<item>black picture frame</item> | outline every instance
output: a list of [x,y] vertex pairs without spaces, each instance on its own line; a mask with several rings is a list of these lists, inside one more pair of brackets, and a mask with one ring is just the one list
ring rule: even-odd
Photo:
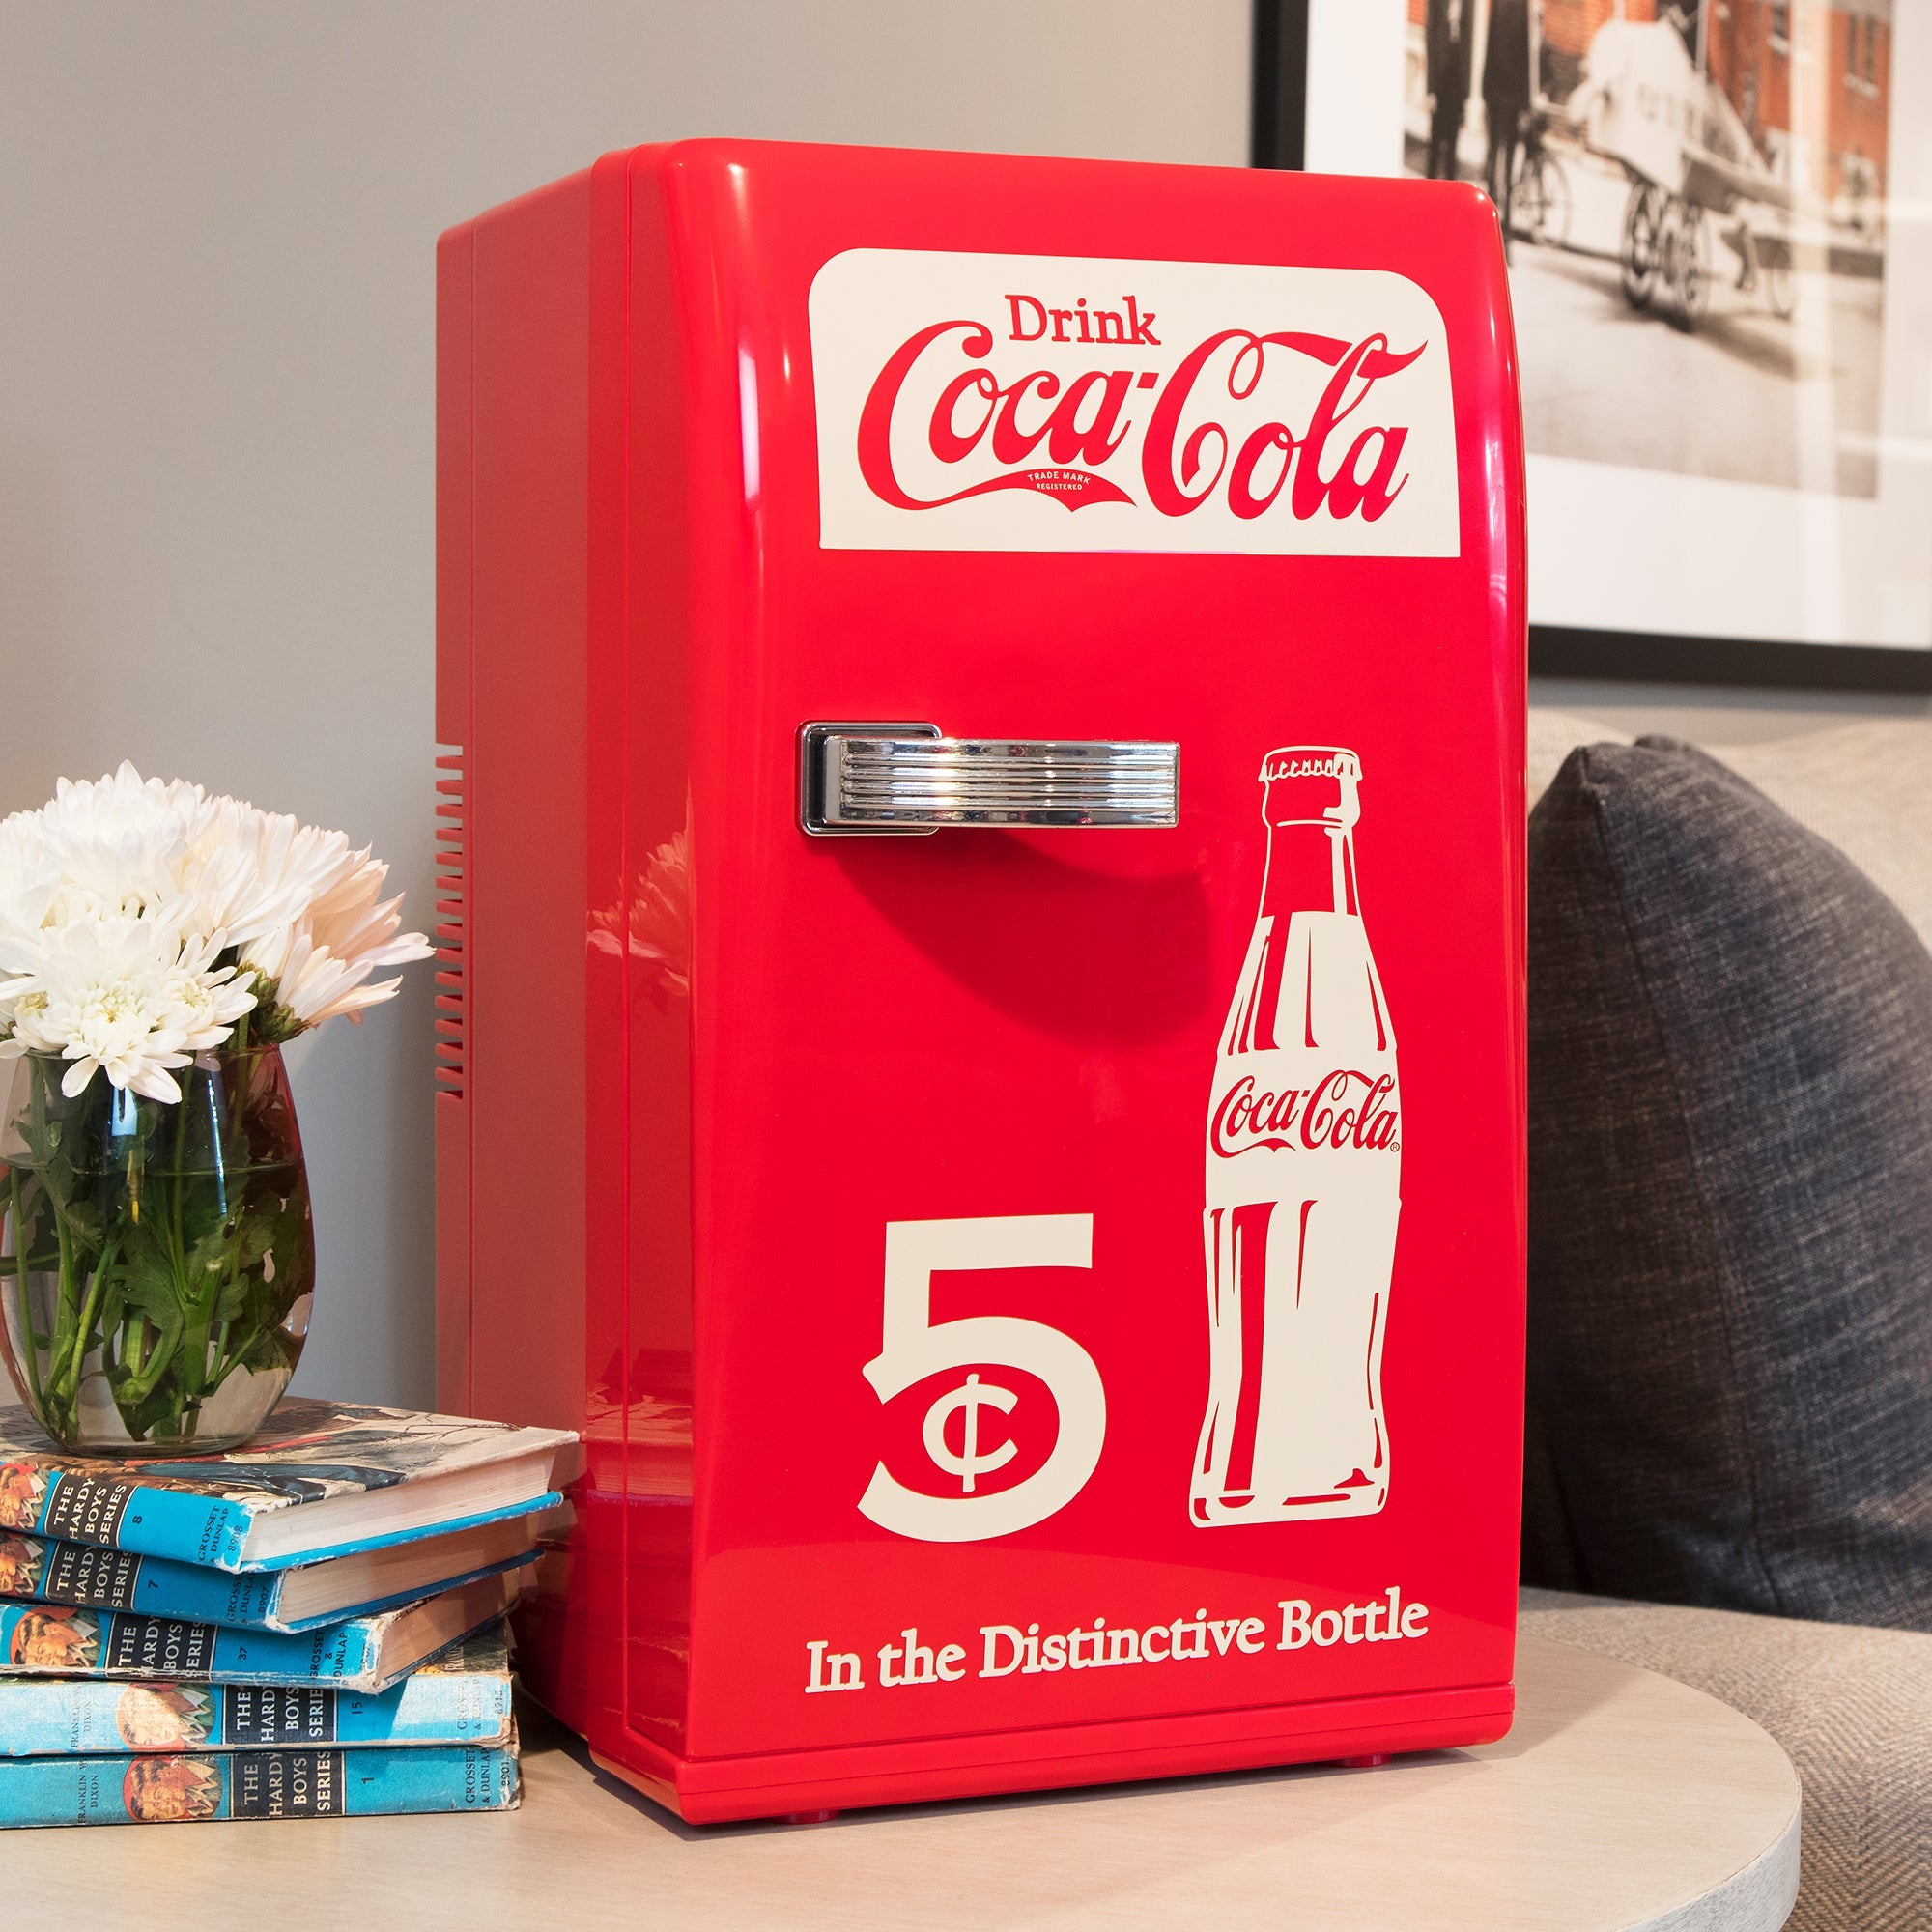
[[[1531,623],[1527,639],[1530,674],[1612,681],[1909,694],[1932,694],[1932,651],[1872,645],[1827,645],[1776,640],[1568,628]],[[1254,0],[1250,158],[1254,167],[1300,170],[1305,160],[1309,0]]]
[[1308,52],[1308,0],[1256,0],[1253,22],[1253,62],[1249,163],[1254,167],[1299,170],[1304,166],[1306,88]]

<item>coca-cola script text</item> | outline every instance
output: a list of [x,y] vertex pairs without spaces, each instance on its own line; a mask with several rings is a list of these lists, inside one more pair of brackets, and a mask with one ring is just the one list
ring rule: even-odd
[[1396,1086],[1393,1077],[1337,1068],[1307,1089],[1288,1089],[1278,1093],[1258,1086],[1254,1075],[1244,1075],[1229,1088],[1210,1121],[1210,1144],[1215,1153],[1228,1158],[1256,1148],[1400,1150],[1398,1110],[1384,1105]]

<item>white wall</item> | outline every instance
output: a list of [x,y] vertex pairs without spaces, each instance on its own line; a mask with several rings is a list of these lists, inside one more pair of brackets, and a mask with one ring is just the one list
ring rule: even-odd
[[[0,17],[0,812],[42,801],[59,775],[94,775],[124,756],[348,830],[386,858],[426,923],[431,823],[433,240],[440,228],[630,142],[717,132],[1238,164],[1246,154],[1248,0],[572,0],[568,6],[487,0],[14,1]],[[297,1071],[317,1198],[322,1294],[300,1385],[348,1397],[423,1403],[433,1393],[429,986],[418,968],[402,1002],[312,1043]],[[1721,740],[1833,721],[1823,702],[1549,686],[1541,699]]]
[[[347,830],[389,860],[420,921],[428,921],[432,732],[433,242],[441,228],[629,143],[699,134],[732,134],[1230,163],[1246,158],[1248,0],[12,0],[0,25],[0,813],[43,800],[59,775],[96,775],[123,756]],[[314,1040],[296,1075],[317,1202],[320,1276],[316,1327],[298,1385],[348,1398],[427,1404],[433,1396],[430,997],[420,967],[401,1002]]]
[[1557,709],[1596,721],[1634,736],[1656,732],[1714,746],[1740,745],[1833,728],[1875,717],[1932,720],[1932,700],[1921,695],[1780,690],[1747,691],[1723,687],[1641,685],[1597,680],[1542,678],[1530,680],[1529,698],[1531,709]]

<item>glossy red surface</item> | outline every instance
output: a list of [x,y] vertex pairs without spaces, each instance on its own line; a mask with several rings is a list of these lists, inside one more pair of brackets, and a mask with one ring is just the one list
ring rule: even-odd
[[[586,1431],[575,1525],[525,1630],[531,1680],[603,1759],[695,1821],[1478,1742],[1507,1728],[1514,1633],[1523,1288],[1522,479],[1513,343],[1494,215],[1464,186],[947,155],[704,142],[627,154],[445,237],[440,289],[439,733],[464,753],[460,1077],[439,1100],[440,1405]],[[828,261],[854,249],[1175,265],[1263,264],[1394,271],[1434,300],[1453,396],[1454,554],[1389,555],[823,548],[811,286]],[[1363,771],[1353,859],[1375,967],[1401,1042],[1401,1207],[1381,1367],[1388,1492],[1373,1515],[1197,1525],[1188,1504],[1210,1373],[1201,1159],[1217,1046],[1255,925],[1266,842],[1257,773],[1281,745],[1349,746]],[[809,719],[928,719],[957,736],[1179,740],[1181,811],[1171,831],[945,831],[927,838],[810,840],[797,829],[796,732]],[[931,1277],[931,1324],[1000,1316],[1058,1329],[1096,1369],[1106,1416],[1092,1475],[1041,1520],[978,1539],[898,1534],[859,1507],[876,1474],[956,1504],[978,1424],[985,1496],[1026,1484],[1077,1415],[988,1329],[882,1403],[888,1223],[1091,1216],[1091,1263],[944,1269]],[[1099,1621],[1153,1653],[1135,1666],[984,1672],[1032,1635],[1088,1634]],[[969,1371],[1013,1398],[1004,1414],[956,1400]],[[843,1654],[865,1688],[814,1693]],[[1094,515],[1048,503],[1047,542]],[[1339,1641],[1290,1639],[1332,1609]]]

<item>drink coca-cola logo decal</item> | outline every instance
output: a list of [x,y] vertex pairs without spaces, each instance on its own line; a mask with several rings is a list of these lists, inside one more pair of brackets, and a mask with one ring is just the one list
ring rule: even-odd
[[1306,1089],[1288,1088],[1278,1093],[1259,1088],[1253,1075],[1243,1075],[1229,1088],[1214,1111],[1209,1127],[1210,1147],[1221,1157],[1232,1157],[1252,1149],[1341,1149],[1399,1151],[1399,1115],[1391,1100],[1395,1086],[1393,1077],[1337,1067]]
[[856,249],[832,258],[813,279],[810,306],[819,451],[821,545],[829,549],[1113,551],[1448,556],[1460,550],[1455,439],[1445,330],[1434,301],[1413,282],[1390,271]]

